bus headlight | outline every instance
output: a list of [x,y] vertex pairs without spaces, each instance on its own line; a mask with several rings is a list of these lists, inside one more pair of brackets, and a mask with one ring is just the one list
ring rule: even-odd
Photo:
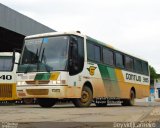
[[57,79],[56,84],[66,84],[66,80],[58,80]]
[[17,82],[18,87],[19,86],[24,85],[24,82]]

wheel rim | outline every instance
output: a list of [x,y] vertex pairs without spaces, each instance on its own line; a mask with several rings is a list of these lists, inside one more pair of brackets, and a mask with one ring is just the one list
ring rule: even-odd
[[82,91],[81,100],[81,102],[85,103],[89,101],[90,96],[88,92],[86,91]]

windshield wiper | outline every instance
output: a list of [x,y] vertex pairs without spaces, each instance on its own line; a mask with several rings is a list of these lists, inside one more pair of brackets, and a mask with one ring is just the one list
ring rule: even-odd
[[[44,47],[42,53],[41,57],[41,61],[42,63],[43,59],[46,59],[43,57],[45,57],[44,54],[45,49]],[[44,61],[45,65],[46,64],[45,60]]]
[[[31,64],[39,63],[38,62],[39,58],[38,53],[38,48],[37,48],[35,56],[32,58],[34,59],[32,59],[30,64],[28,63],[28,64],[24,73],[27,73],[30,67],[30,65]],[[31,59],[32,57],[33,56],[30,57]],[[31,54],[30,53],[30,55],[31,55]]]
[[43,65],[42,61],[44,60],[44,65],[46,69],[47,72],[50,72],[50,68],[47,66],[46,62],[46,58],[44,54],[45,49],[44,47],[42,53],[41,58],[41,62]]
[[[42,63],[43,65],[42,61],[45,56],[44,55],[45,48],[43,48],[43,51],[42,48],[44,42],[44,38],[43,38],[40,46],[39,55],[37,52],[38,61],[37,62],[37,72],[39,69],[39,63]],[[47,66],[45,61],[44,65],[46,69],[47,72],[50,72],[50,70]],[[40,57],[40,53],[41,55],[41,59],[38,57]],[[42,51],[42,55],[41,52],[41,50]],[[40,62],[39,60],[40,59]]]
[[40,47],[39,52],[39,54],[37,54],[38,58],[37,65],[37,72],[39,68],[39,59],[41,52],[44,39],[43,37]]
[[[39,59],[38,52],[38,47],[35,55],[33,58],[33,63],[37,63]],[[32,63],[32,62],[31,61],[31,63]]]
[[27,73],[30,67],[30,64],[28,64],[24,72],[25,73]]

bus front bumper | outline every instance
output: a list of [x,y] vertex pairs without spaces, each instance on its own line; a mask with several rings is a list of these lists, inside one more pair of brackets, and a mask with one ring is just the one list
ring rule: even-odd
[[70,86],[64,85],[60,85],[56,86],[52,85],[50,86],[25,86],[27,87],[19,86],[17,88],[17,96],[20,98],[55,98],[59,99],[68,98],[80,98],[81,96],[81,87]]

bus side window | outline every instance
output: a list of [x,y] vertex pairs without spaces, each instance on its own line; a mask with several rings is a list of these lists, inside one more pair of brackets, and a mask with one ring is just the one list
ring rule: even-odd
[[87,59],[90,60],[94,61],[94,57],[95,59],[94,54],[94,45],[88,42],[87,43]]
[[127,70],[132,71],[133,71],[133,58],[129,57],[130,56],[125,55],[125,66]]
[[101,50],[100,46],[98,46],[94,44],[92,44],[94,43],[88,40],[87,43],[87,58],[88,60],[96,62],[100,62],[101,60]]
[[113,66],[114,64],[114,55],[113,51],[112,51],[107,48],[103,48],[103,63],[106,64]]
[[100,53],[100,47],[98,46],[94,46],[95,54],[95,60],[96,62],[100,62],[101,58]]
[[124,66],[124,56],[120,53],[116,52],[115,54],[116,66],[120,68],[124,68],[125,64]]
[[135,72],[139,73],[143,73],[142,68],[142,62],[138,59],[135,58],[134,61],[134,68]]
[[142,66],[143,74],[148,75],[148,63],[143,61],[142,64]]

